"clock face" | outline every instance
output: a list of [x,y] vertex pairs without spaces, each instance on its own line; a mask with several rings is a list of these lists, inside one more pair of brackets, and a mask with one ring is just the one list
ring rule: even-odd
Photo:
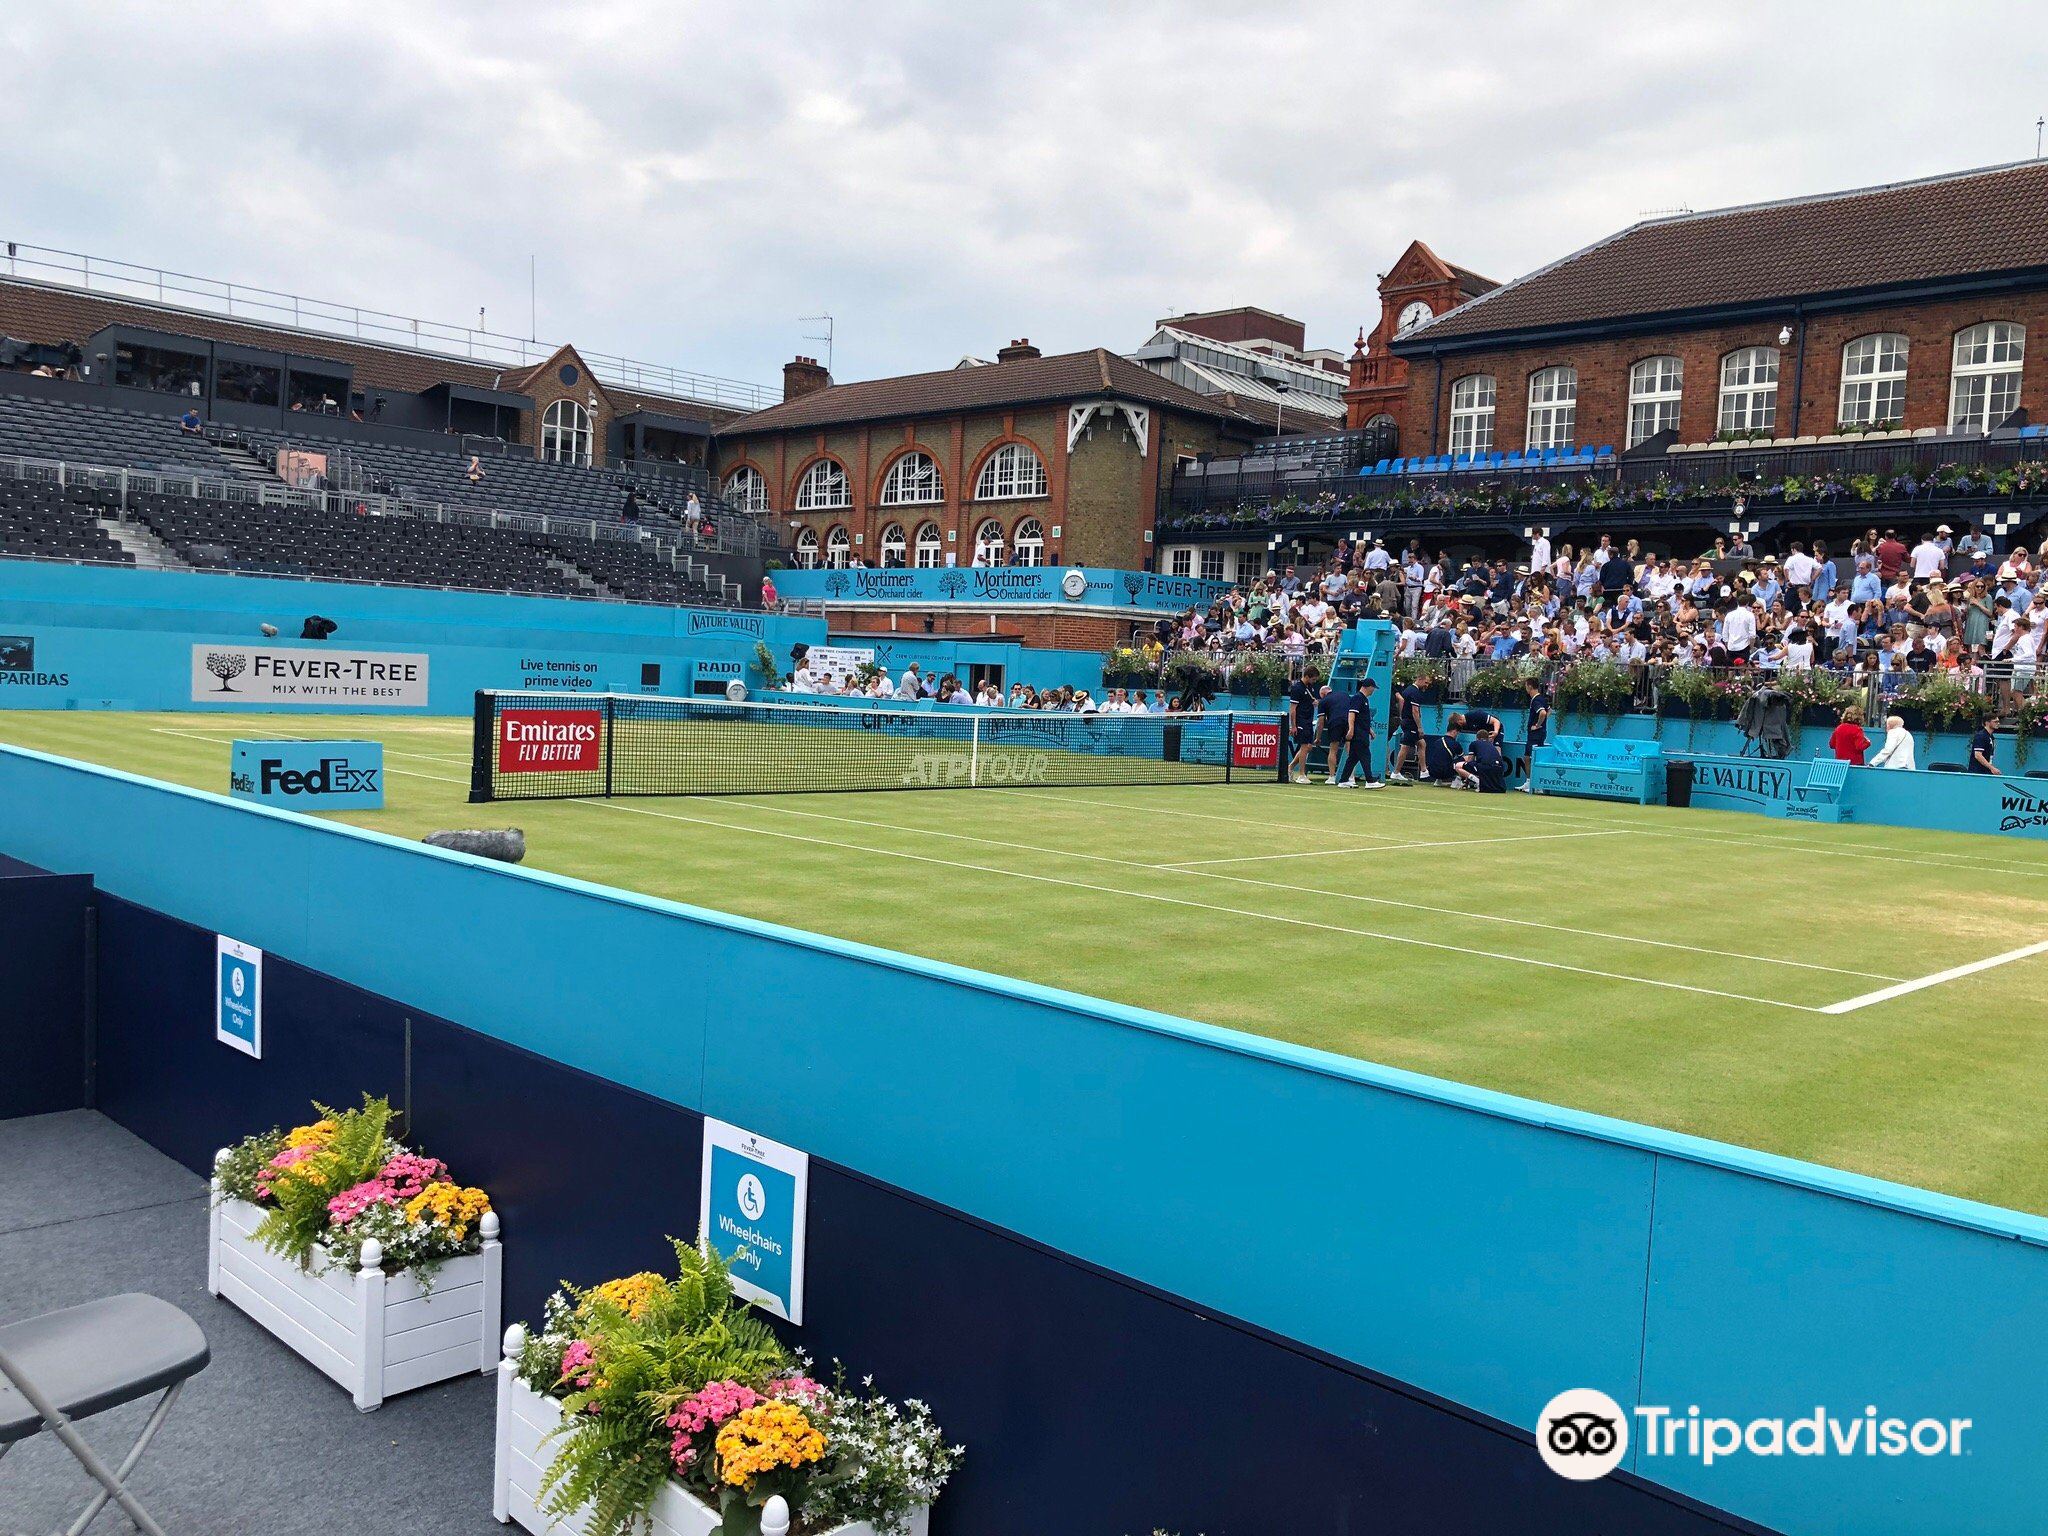
[[1403,307],[1397,318],[1397,332],[1404,332],[1433,317],[1433,310],[1425,301],[1416,300]]

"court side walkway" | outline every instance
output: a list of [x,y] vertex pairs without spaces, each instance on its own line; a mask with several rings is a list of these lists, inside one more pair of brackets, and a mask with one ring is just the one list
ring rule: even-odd
[[[503,1536],[490,1512],[494,1383],[480,1374],[394,1398],[374,1413],[358,1414],[347,1394],[205,1289],[206,1189],[204,1182],[96,1112],[76,1111],[0,1123],[0,1323],[108,1294],[141,1290],[177,1304],[196,1319],[212,1344],[212,1363],[189,1383],[130,1484],[171,1536],[332,1536],[339,1530],[371,1536]],[[58,1530],[74,1519],[94,1485],[47,1433],[15,1449],[0,1465],[0,1532]],[[133,1404],[82,1422],[81,1431],[102,1451],[125,1451],[146,1415],[148,1404]],[[127,1523],[104,1511],[88,1533],[126,1531]]]

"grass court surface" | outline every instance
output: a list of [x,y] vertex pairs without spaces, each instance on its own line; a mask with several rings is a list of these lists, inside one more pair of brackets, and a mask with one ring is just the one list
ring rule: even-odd
[[0,712],[0,740],[224,793],[234,737],[363,737],[386,743],[387,809],[336,818],[406,838],[461,826],[522,826],[529,866],[941,959],[1430,1074],[2048,1214],[2048,846],[2004,839],[1871,827],[1788,824],[1741,815],[1412,788],[1366,792],[1270,783],[468,803],[469,720],[331,716]]

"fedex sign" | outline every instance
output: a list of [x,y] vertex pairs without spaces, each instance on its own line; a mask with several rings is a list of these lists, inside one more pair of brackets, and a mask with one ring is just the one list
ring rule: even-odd
[[595,771],[600,769],[603,713],[600,709],[537,709],[507,708],[498,717],[497,768],[502,773]]

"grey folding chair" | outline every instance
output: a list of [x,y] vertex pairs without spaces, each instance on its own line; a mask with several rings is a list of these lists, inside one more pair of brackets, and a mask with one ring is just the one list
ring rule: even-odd
[[[101,1488],[63,1536],[79,1536],[111,1499],[144,1536],[165,1536],[162,1530],[124,1485],[158,1430],[186,1380],[207,1365],[211,1354],[203,1331],[184,1311],[153,1296],[130,1293],[88,1302],[0,1327],[0,1458],[19,1443],[47,1430],[56,1436]],[[156,1392],[163,1393],[133,1445],[118,1467],[109,1468],[72,1423]]]

